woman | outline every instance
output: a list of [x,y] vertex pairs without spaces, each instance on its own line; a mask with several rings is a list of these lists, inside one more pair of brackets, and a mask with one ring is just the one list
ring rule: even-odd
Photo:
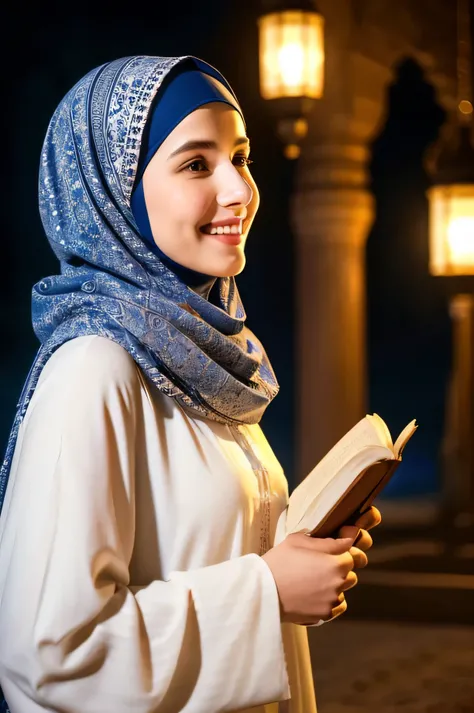
[[[340,539],[317,541],[297,533],[271,549],[277,521],[287,502],[287,481],[257,423],[279,388],[262,346],[245,325],[245,315],[233,277],[243,270],[245,241],[258,205],[258,192],[249,171],[249,149],[242,112],[232,89],[215,69],[195,58],[130,57],[111,62],[89,73],[63,99],[50,122],[40,161],[40,209],[45,231],[61,265],[61,274],[43,279],[33,289],[33,322],[41,347],[24,388],[2,472],[0,494],[5,497],[0,523],[0,682],[12,713],[51,711],[78,713],[255,711],[269,713],[279,710],[310,713],[315,707],[305,627],[338,615],[345,609],[344,591],[356,583],[353,567],[366,565],[370,535],[363,529],[357,547],[352,547],[358,528],[349,528]],[[368,528],[379,522],[375,509],[358,526]]]

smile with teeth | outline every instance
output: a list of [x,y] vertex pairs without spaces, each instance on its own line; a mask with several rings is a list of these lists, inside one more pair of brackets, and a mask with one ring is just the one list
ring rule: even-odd
[[201,231],[211,235],[234,234],[241,234],[242,231],[241,226],[236,225],[228,226],[220,226],[216,227],[209,225],[207,225],[203,227],[202,226]]

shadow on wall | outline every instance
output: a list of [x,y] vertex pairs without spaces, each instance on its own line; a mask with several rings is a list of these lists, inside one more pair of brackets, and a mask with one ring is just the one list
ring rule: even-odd
[[371,185],[376,201],[376,219],[368,239],[367,256],[369,362],[370,384],[370,410],[381,412],[395,435],[414,417],[421,427],[406,452],[404,463],[386,491],[387,496],[403,496],[432,494],[438,492],[438,452],[443,428],[445,393],[450,361],[450,323],[441,283],[428,272],[428,208],[425,192],[430,182],[424,166],[424,156],[429,146],[436,140],[447,115],[437,100],[433,86],[426,79],[422,69],[412,58],[404,58],[395,69],[395,79],[388,89],[386,123],[372,144],[373,154],[370,166]]

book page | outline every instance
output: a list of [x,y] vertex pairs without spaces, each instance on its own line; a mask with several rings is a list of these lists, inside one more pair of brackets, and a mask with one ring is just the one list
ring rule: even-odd
[[[319,537],[334,536],[341,526],[354,520],[372,504],[375,498],[387,484],[395,472],[400,462],[397,458],[390,460],[378,460],[365,467],[353,461],[347,464],[341,473],[341,482],[336,481],[327,488],[315,504],[315,511],[306,513],[300,524],[310,528],[310,532]],[[359,473],[356,477],[349,475],[355,471]],[[338,491],[340,493],[339,497],[335,497]],[[357,455],[356,460],[361,457]]]
[[394,452],[397,457],[400,458],[402,454],[404,447],[418,427],[415,420],[413,420],[404,428],[398,437],[394,445]]
[[366,417],[372,424],[374,428],[378,435],[380,443],[391,449],[395,453],[391,434],[384,420],[376,413],[372,415],[367,415]]
[[296,510],[290,496],[286,523],[287,533],[303,529],[309,531],[315,528],[330,509],[340,498],[343,494],[369,465],[381,460],[393,460],[392,453],[383,446],[369,445],[357,452],[344,464],[322,490],[312,499],[306,502],[304,511]]
[[352,458],[358,453],[368,447],[384,447],[386,452],[385,458],[393,458],[392,448],[387,449],[385,443],[380,443],[380,433],[375,429],[372,421],[365,417],[344,435],[295,489],[290,496],[291,509],[295,512],[303,513],[330,481],[343,467]]

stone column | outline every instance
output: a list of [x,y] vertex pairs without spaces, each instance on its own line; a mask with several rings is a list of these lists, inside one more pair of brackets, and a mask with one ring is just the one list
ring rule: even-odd
[[297,479],[301,479],[340,437],[366,413],[366,338],[365,251],[366,238],[373,219],[373,203],[371,195],[365,188],[367,148],[359,144],[325,143],[307,148],[301,165],[299,186],[293,200],[293,220],[297,249],[297,328],[296,359],[297,405],[296,469]]
[[453,361],[447,401],[445,430],[441,450],[442,470],[443,518],[453,539],[464,539],[467,532],[472,537],[474,533],[474,350],[474,295],[470,293],[454,295],[451,299],[450,308],[453,330]]
[[[297,328],[295,368],[296,393],[295,482],[304,477],[315,464],[354,423],[365,415],[367,405],[365,244],[374,215],[372,196],[368,190],[367,169],[370,142],[381,124],[385,100],[385,90],[392,78],[393,52],[371,32],[366,19],[349,0],[321,0],[318,4],[325,19],[326,49],[326,77],[324,94],[309,117],[309,131],[298,160],[297,177],[292,202],[292,224],[296,244],[297,294],[296,314]],[[382,51],[372,52],[378,46]]]

